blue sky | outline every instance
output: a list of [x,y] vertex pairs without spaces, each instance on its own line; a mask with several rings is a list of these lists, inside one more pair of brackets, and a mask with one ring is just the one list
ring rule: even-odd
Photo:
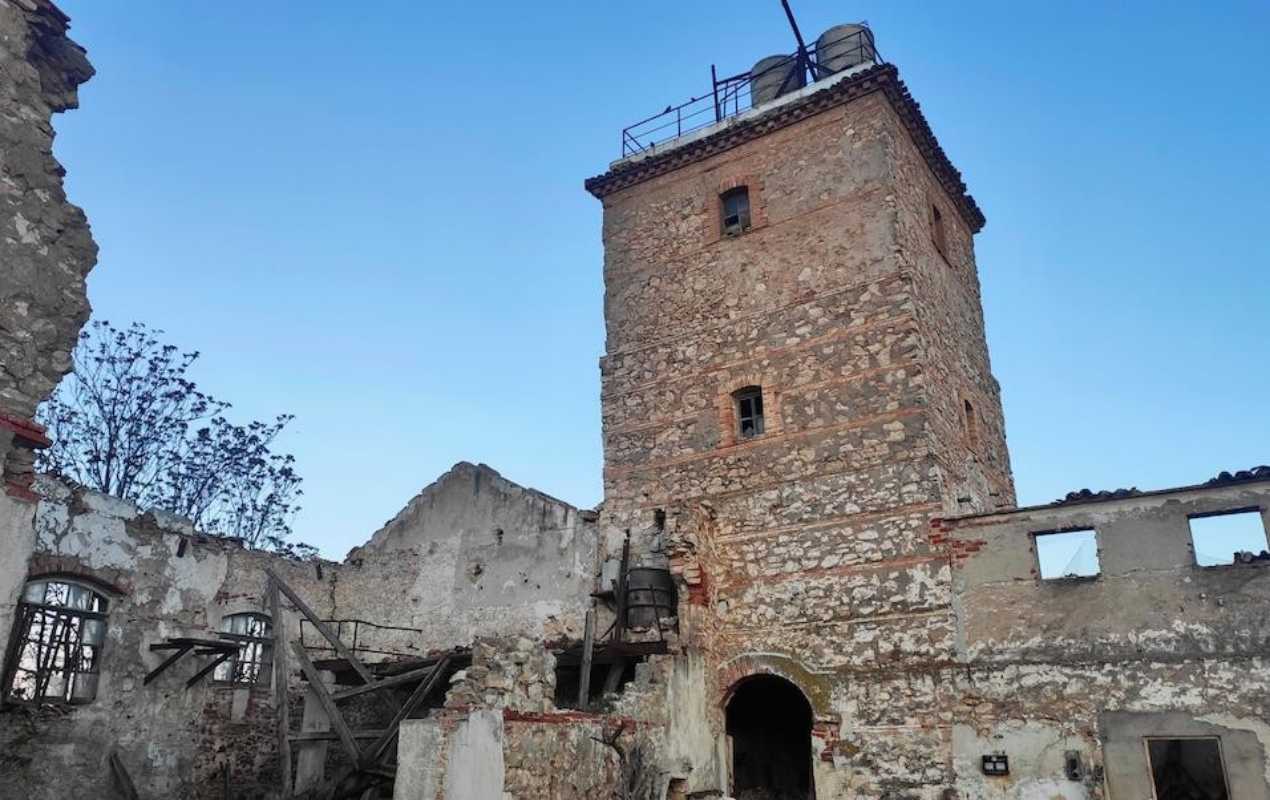
[[[60,0],[99,74],[81,90],[82,108],[56,120],[71,198],[86,208],[102,253],[88,284],[96,315],[118,323],[139,320],[166,330],[170,341],[203,353],[196,378],[244,417],[298,416],[283,445],[297,455],[307,494],[296,532],[336,558],[363,540],[425,485],[458,460],[485,461],[510,478],[587,507],[601,500],[598,358],[603,350],[600,207],[580,186],[617,155],[621,127],[709,88],[709,64],[729,74],[791,44],[777,0],[706,3],[352,3],[319,1],[251,4]],[[1002,389],[1020,502],[1046,502],[1076,488],[1157,487],[1202,481],[1219,471],[1270,462],[1267,304],[1270,300],[1270,83],[1270,5],[1261,0],[1202,6],[1178,3],[837,3],[794,0],[808,37],[832,24],[867,19],[989,218],[977,244],[994,368]]]

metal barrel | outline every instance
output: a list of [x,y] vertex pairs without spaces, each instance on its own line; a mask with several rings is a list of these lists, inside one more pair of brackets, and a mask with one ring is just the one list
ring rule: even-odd
[[628,627],[641,628],[654,627],[661,618],[673,617],[677,615],[677,593],[673,578],[667,568],[635,567],[628,570],[626,585],[626,610]]

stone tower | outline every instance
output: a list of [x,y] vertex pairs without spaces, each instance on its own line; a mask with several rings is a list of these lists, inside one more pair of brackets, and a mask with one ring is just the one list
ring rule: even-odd
[[906,780],[934,785],[947,767],[944,751],[922,733],[937,692],[914,688],[933,665],[951,661],[953,632],[947,557],[928,535],[931,518],[1014,505],[999,390],[989,365],[973,239],[985,220],[892,66],[868,64],[826,78],[742,114],[615,163],[586,186],[603,203],[606,351],[601,363],[605,474],[604,529],[631,532],[635,550],[665,551],[682,580],[681,616],[692,621],[688,638],[709,655],[721,704],[738,681],[754,673],[776,673],[797,684],[813,705],[823,762],[847,753],[867,764],[869,752],[912,773]]

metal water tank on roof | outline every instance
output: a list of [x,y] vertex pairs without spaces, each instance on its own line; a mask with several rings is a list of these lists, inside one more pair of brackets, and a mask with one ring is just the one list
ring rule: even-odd
[[816,60],[821,72],[820,77],[824,77],[828,73],[836,73],[862,63],[870,63],[876,61],[876,56],[871,31],[865,26],[857,24],[848,24],[831,27],[816,40]]
[[755,63],[750,73],[751,106],[757,106],[775,99],[782,94],[801,88],[804,84],[804,73],[798,67],[798,60],[793,55],[776,55],[764,58]]

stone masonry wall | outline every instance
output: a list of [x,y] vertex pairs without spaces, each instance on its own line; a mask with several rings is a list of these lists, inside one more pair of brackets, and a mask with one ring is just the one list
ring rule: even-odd
[[[794,681],[811,700],[824,734],[817,796],[835,797],[849,786],[863,798],[897,790],[938,793],[951,779],[951,732],[929,669],[953,661],[955,645],[950,569],[926,535],[931,516],[1014,501],[998,393],[988,363],[970,233],[933,177],[887,97],[876,92],[604,197],[607,352],[602,360],[606,491],[602,527],[610,548],[627,529],[648,549],[684,550],[702,506],[709,509],[714,557],[694,557],[690,572],[708,591],[688,594],[712,606],[688,644],[708,652],[723,691],[748,671],[773,671]],[[730,393],[748,385],[762,385],[767,432],[749,441],[736,440]],[[719,236],[718,193],[735,185],[747,185],[755,218],[752,230],[733,239]],[[929,232],[929,196],[944,205],[954,269],[934,249]],[[959,413],[968,399],[980,415],[973,447]],[[671,524],[660,541],[652,530],[655,509],[667,509]]]
[[96,262],[96,249],[82,211],[67,201],[62,182],[64,171],[53,155],[52,114],[78,106],[77,87],[94,73],[81,48],[66,36],[68,19],[48,0],[0,0],[0,490],[0,593],[0,641],[7,641],[14,608],[34,541],[31,525],[36,496],[31,492],[33,449],[48,445],[42,428],[32,421],[35,410],[70,368],[70,353],[89,312],[84,278]]

